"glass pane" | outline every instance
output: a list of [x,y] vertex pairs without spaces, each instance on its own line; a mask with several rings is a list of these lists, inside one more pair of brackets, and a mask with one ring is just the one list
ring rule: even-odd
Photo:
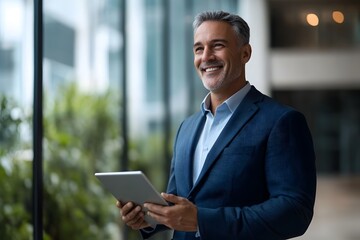
[[0,190],[0,239],[28,239],[32,234],[31,212],[32,180],[32,113],[33,90],[32,85],[33,74],[32,67],[33,64],[32,53],[33,34],[32,5],[31,1],[11,0],[0,0]]
[[[142,170],[159,191],[165,191],[167,180],[168,170],[166,163],[170,160],[166,158],[166,147],[169,143],[165,142],[167,131],[165,124],[167,116],[164,99],[166,89],[164,85],[166,59],[164,45],[166,38],[164,30],[166,18],[164,13],[165,7],[162,0],[143,1],[139,0],[132,1],[127,1],[127,48],[128,56],[127,60],[128,74],[127,78],[128,82],[128,89],[127,95],[128,99],[129,135],[129,157],[130,161],[129,166],[129,170]],[[140,239],[138,231],[129,230],[129,234],[128,239]],[[161,234],[154,237],[157,239],[163,239]]]
[[274,97],[284,103],[293,106],[305,114],[313,136],[317,161],[317,169],[320,174],[360,175],[360,151],[358,146],[360,141],[360,111],[360,89],[332,90],[325,89],[319,90],[299,90],[277,90],[273,92]]
[[[173,139],[180,123],[188,115],[198,110],[201,102],[206,93],[201,82],[195,74],[193,63],[193,55],[192,51],[193,41],[192,23],[194,14],[201,10],[219,8],[227,10],[236,9],[236,1],[176,1],[167,1],[165,5],[161,0],[144,1],[140,0],[127,1],[128,26],[127,30],[128,74],[128,84],[130,159],[130,170],[143,170],[159,191],[164,191],[167,184]],[[169,239],[169,237],[157,235],[153,239]],[[135,240],[139,238],[134,231],[130,231]],[[169,104],[171,109],[166,109]],[[170,96],[166,100],[166,94]]]
[[121,83],[121,66],[122,34],[119,27],[121,10],[119,1],[79,1],[63,0],[61,1],[44,1],[44,184],[44,234],[51,239],[119,239],[118,214],[113,197],[103,189],[99,182],[94,176],[94,172],[117,171],[120,167],[119,160],[122,150],[122,131],[120,127],[121,99],[119,87]]

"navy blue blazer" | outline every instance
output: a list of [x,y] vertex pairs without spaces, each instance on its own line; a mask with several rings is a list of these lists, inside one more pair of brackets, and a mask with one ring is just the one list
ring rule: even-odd
[[[253,87],[238,107],[218,138],[208,155],[196,184],[192,184],[192,171],[194,152],[206,118],[201,111],[188,118],[181,124],[176,137],[167,192],[186,198],[193,202],[198,208],[198,223],[200,238],[195,237],[196,232],[174,232],[173,240],[211,240],[262,239],[266,240],[277,239],[285,239],[301,235],[305,232],[312,219],[316,188],[315,156],[313,146],[312,138],[305,119],[301,113],[287,106],[282,105],[261,93]],[[144,239],[149,235],[143,233]]]

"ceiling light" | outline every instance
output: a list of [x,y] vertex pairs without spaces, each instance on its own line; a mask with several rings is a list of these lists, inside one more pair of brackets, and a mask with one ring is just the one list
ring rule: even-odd
[[344,21],[344,14],[340,11],[333,11],[332,15],[333,19],[336,23],[342,24]]
[[312,26],[318,26],[319,22],[319,19],[317,15],[313,13],[309,13],[308,15],[307,13],[306,19],[308,24]]

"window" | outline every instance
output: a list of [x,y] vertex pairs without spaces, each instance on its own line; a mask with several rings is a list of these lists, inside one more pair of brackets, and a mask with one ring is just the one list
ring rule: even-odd
[[[191,20],[198,11],[221,8],[229,11],[236,8],[237,1],[153,1],[132,0],[80,1],[63,0],[59,1],[43,1],[44,46],[43,71],[43,167],[44,205],[43,231],[45,239],[120,239],[120,234],[125,239],[138,239],[138,233],[125,227],[118,220],[118,213],[112,196],[103,189],[93,174],[98,171],[143,170],[159,190],[165,190],[171,156],[171,143],[179,124],[186,116],[199,109],[200,103],[206,93],[193,69]],[[0,107],[1,113],[0,144],[0,206],[0,238],[30,239],[32,232],[32,182],[33,146],[32,131],[34,84],[34,35],[33,29],[34,2],[21,0],[0,0]],[[157,237],[167,239],[166,233]]]

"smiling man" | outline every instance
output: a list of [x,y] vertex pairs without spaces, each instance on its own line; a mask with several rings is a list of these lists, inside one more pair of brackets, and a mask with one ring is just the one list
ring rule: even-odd
[[206,21],[196,28],[194,36],[194,65],[206,89],[207,89],[211,92],[211,96],[216,96],[216,104],[213,110],[220,104],[239,90],[246,84],[245,75],[245,64],[249,61],[251,54],[251,49],[247,39],[241,38],[227,22],[217,21]]
[[315,157],[311,135],[303,115],[290,107],[285,106],[262,94],[245,79],[245,66],[251,56],[251,47],[249,43],[249,27],[241,17],[220,11],[200,13],[194,20],[194,64],[199,76],[209,93],[201,104],[201,110],[188,118],[182,123],[176,136],[167,192],[162,194],[163,198],[170,203],[170,207],[148,203],[143,206],[148,209],[147,213],[161,224],[151,228],[144,218],[142,208],[132,203],[117,203],[124,221],[129,227],[140,230],[144,240],[159,231],[166,229],[174,229],[173,240],[211,240],[262,239],[266,240],[277,239],[286,239],[301,235],[306,231],[312,219],[316,185]]

